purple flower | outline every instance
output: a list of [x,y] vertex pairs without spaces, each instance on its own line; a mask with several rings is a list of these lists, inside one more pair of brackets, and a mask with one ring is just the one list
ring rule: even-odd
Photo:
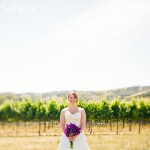
[[[80,134],[81,127],[76,126],[74,123],[69,123],[71,124],[66,124],[66,128],[65,128],[64,132],[68,138],[70,136],[75,136],[79,134]],[[73,141],[70,141],[70,148],[73,148]]]

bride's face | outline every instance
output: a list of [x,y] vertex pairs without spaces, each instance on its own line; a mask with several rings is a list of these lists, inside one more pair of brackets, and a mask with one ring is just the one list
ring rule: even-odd
[[75,98],[73,94],[70,94],[69,98],[68,98],[70,103],[77,103],[77,99]]

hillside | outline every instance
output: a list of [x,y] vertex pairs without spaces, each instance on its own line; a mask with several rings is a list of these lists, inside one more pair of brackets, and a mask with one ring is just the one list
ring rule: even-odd
[[[144,97],[150,97],[150,86],[131,86],[133,87],[128,87],[116,89],[111,90],[95,91],[76,91],[78,94],[80,99],[88,101],[91,100],[100,100],[103,98],[112,99],[116,97],[118,97],[122,99],[125,98],[129,99],[133,97],[143,96]],[[9,100],[11,99],[16,100],[20,100],[28,98],[31,98],[35,100],[39,98],[46,99],[57,99],[55,100],[66,99],[67,97],[67,95],[69,91],[51,91],[53,92],[43,93],[0,93],[0,104],[4,102],[5,100]]]

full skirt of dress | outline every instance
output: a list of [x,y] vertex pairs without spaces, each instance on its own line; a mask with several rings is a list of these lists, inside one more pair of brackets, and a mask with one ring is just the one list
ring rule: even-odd
[[57,149],[58,150],[90,150],[89,145],[88,145],[84,131],[82,131],[78,137],[73,141],[73,149],[70,148],[70,142],[67,136],[63,133],[62,134],[60,138],[59,143]]

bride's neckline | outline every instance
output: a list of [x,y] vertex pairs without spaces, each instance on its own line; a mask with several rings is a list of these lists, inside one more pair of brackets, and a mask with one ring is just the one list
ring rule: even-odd
[[[78,112],[72,114],[68,109],[68,106],[66,110],[72,115],[76,115],[74,114],[80,113],[80,109]],[[79,107],[78,108],[79,110]]]

